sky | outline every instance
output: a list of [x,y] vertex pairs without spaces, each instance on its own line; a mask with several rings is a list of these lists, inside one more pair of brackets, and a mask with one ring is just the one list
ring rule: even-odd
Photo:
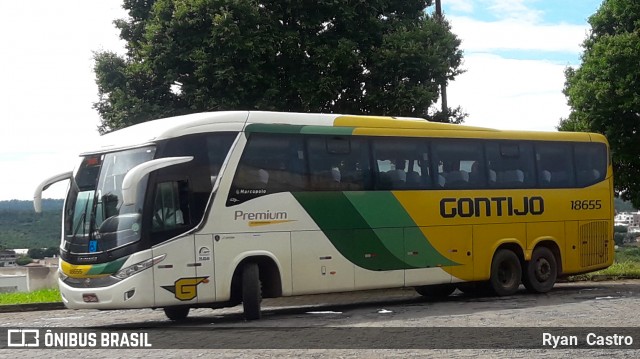
[[[127,15],[121,7],[122,0],[87,1],[83,0],[22,0],[0,2],[0,122],[2,126],[0,133],[0,200],[30,200],[37,185],[47,177],[71,170],[78,160],[77,155],[98,138],[99,116],[92,106],[98,99],[93,68],[93,52],[108,50],[124,54],[124,44],[112,22]],[[599,8],[602,0],[442,0],[444,14],[460,39],[464,57],[462,68],[467,71],[447,86],[449,107],[460,106],[469,115],[464,123],[470,125],[506,129],[555,131],[559,119],[568,116],[569,108],[562,93],[565,67],[580,65],[581,44],[589,32],[587,18]],[[44,193],[44,198],[63,198],[67,184],[61,183],[53,186]]]

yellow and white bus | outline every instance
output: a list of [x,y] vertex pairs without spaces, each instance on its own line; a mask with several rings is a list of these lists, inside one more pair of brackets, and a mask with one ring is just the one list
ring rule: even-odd
[[76,309],[163,308],[171,320],[185,319],[190,308],[243,304],[246,319],[259,319],[261,298],[397,287],[413,287],[424,296],[446,296],[467,283],[483,283],[498,295],[513,295],[522,283],[531,292],[548,292],[560,276],[594,271],[613,264],[613,180],[607,140],[600,134],[504,131],[405,118],[239,111],[195,114],[147,122],[107,134],[94,149],[81,154],[77,168],[44,181],[36,190],[34,204],[38,209],[43,190],[56,181],[71,180],[64,207],[59,284],[65,306]]

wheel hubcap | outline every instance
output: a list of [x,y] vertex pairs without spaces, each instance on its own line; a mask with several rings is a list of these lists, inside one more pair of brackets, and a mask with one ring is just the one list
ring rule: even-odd
[[546,259],[540,259],[536,264],[535,273],[536,279],[541,282],[549,280],[551,276],[551,267],[549,263]]
[[509,285],[514,280],[513,269],[508,263],[503,263],[499,268],[498,274],[498,278],[500,282],[504,285]]

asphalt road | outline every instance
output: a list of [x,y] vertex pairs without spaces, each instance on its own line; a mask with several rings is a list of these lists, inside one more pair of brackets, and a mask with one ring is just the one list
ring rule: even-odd
[[[531,357],[629,357],[640,357],[640,351],[622,348],[640,348],[640,280],[610,282],[559,283],[550,293],[539,295],[523,293],[501,298],[469,296],[457,292],[445,300],[427,301],[410,289],[374,291],[273,299],[262,302],[265,310],[262,320],[250,322],[243,321],[240,307],[213,310],[209,309],[194,309],[186,322],[177,323],[167,320],[161,310],[119,310],[115,311],[67,310],[0,313],[0,325],[7,328],[34,327],[64,332],[76,328],[99,332],[149,332],[152,349],[120,350],[91,349],[89,357],[95,358],[131,357],[150,356],[164,358],[203,357],[335,357]],[[4,349],[0,354],[19,355],[48,358],[80,356],[85,350],[57,349]],[[591,332],[604,338],[616,334],[629,336],[634,344],[606,345],[606,349],[584,344],[584,335]],[[558,340],[576,334],[581,342],[579,346],[542,346],[544,331]],[[518,342],[525,348],[550,348],[546,349],[520,349]]]

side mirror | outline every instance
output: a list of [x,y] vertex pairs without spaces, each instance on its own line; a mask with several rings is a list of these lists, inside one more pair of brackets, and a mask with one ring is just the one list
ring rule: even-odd
[[68,179],[73,180],[73,171],[68,171],[70,172],[65,172],[48,178],[39,184],[36,189],[34,193],[34,199],[33,203],[34,205],[34,209],[36,213],[41,213],[42,209],[42,192],[48,188],[53,184]]
[[152,172],[159,169],[187,162],[193,160],[193,156],[186,156],[182,157],[172,157],[156,159],[146,162],[134,167],[128,171],[123,180],[122,187],[122,191],[123,205],[127,206],[134,204],[137,197],[138,184],[143,177]]
[[139,224],[141,215],[137,213],[130,213],[128,214],[124,214],[107,218],[100,226],[98,230],[101,234],[114,234],[122,230],[134,230],[135,224]]

